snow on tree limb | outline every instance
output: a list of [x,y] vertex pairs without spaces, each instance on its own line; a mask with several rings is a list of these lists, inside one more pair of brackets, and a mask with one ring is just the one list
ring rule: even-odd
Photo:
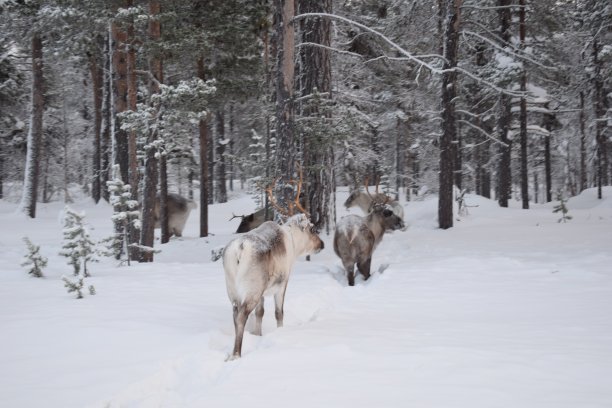
[[[501,93],[513,96],[522,96],[523,93],[502,88],[482,78],[475,74],[460,67],[455,67],[447,69],[438,68],[432,64],[425,61],[402,47],[393,41],[381,32],[350,19],[337,15],[326,13],[304,13],[294,17],[293,21],[314,17],[320,17],[329,18],[341,21],[371,33],[375,35],[401,54],[408,60],[414,62],[422,68],[427,68],[431,73],[439,75],[450,72],[454,72],[461,73]],[[433,57],[433,54],[429,54],[428,57]],[[444,59],[442,55],[437,57]],[[341,52],[341,50],[333,50]]]

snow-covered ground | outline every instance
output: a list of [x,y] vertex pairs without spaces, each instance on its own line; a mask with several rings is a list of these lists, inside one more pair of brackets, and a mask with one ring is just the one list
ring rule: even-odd
[[[242,359],[224,362],[233,345],[232,315],[220,262],[211,262],[211,250],[229,242],[239,220],[227,221],[233,213],[249,213],[255,206],[248,196],[238,194],[227,204],[210,206],[212,236],[198,239],[198,211],[192,212],[184,236],[165,245],[154,263],[119,267],[109,258],[91,266],[92,277],[87,282],[96,286],[97,294],[78,300],[64,290],[61,275],[72,273],[64,258],[59,256],[63,230],[59,219],[62,203],[40,204],[35,221],[15,214],[16,204],[0,199],[0,407],[269,407],[335,407],[588,408],[612,407],[612,188],[607,188],[604,201],[597,200],[593,189],[568,201],[572,221],[558,224],[559,215],[551,213],[553,205],[533,205],[531,210],[500,209],[495,202],[474,196],[467,197],[470,213],[445,232],[436,228],[436,199],[405,203],[405,213],[410,228],[385,236],[373,259],[374,277],[348,288],[329,236],[323,236],[327,247],[309,262],[299,260],[290,280],[285,305],[285,327],[276,329],[272,302],[267,303],[262,337],[246,334]],[[110,206],[83,199],[72,207],[86,212],[93,238],[111,235]],[[43,279],[31,278],[20,265],[26,250],[22,237],[28,236],[50,260]],[[338,202],[342,204],[347,192],[339,192]]]

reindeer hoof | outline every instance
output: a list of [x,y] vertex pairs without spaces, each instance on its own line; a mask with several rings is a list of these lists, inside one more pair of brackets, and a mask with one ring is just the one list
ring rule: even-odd
[[235,360],[241,358],[241,355],[239,354],[231,354],[227,356],[225,360],[226,362]]

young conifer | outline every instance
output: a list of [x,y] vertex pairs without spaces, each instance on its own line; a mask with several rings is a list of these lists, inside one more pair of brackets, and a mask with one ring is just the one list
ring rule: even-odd
[[64,238],[64,243],[60,254],[68,258],[68,264],[72,265],[75,277],[81,273],[81,267],[83,277],[90,277],[87,267],[89,262],[95,262],[95,244],[90,238],[89,234],[84,224],[85,213],[78,213],[66,205],[64,219],[64,228],[63,232]]
[[28,253],[24,257],[24,261],[21,266],[29,267],[28,273],[35,277],[43,277],[42,271],[47,265],[48,261],[46,257],[42,256],[39,252],[40,246],[35,245],[31,242],[29,238],[25,237],[23,239],[26,244],[28,248]]
[[553,213],[561,213],[561,218],[557,219],[559,223],[563,222],[564,223],[572,219],[572,215],[568,215],[569,210],[566,205],[567,201],[563,196],[561,192],[557,192],[557,200],[559,200],[559,204],[554,207],[553,209]]

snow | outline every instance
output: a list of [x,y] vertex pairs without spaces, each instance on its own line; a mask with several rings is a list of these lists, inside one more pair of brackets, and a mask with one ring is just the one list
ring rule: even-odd
[[[92,276],[84,281],[95,286],[97,294],[78,300],[64,289],[61,277],[72,269],[59,254],[63,229],[57,218],[63,203],[38,203],[36,220],[15,216],[16,203],[0,201],[0,407],[313,407],[398,407],[517,408],[610,407],[612,403],[612,326],[609,319],[612,311],[612,187],[604,188],[604,200],[597,200],[594,188],[567,202],[572,221],[557,224],[559,215],[551,212],[556,202],[521,210],[517,201],[508,209],[499,208],[495,202],[468,194],[465,199],[470,214],[459,219],[451,230],[436,229],[437,200],[433,197],[403,204],[410,228],[385,237],[373,256],[373,277],[348,288],[338,259],[333,253],[330,236],[324,236],[325,249],[308,262],[299,259],[290,279],[285,304],[284,328],[276,328],[272,304],[267,302],[262,337],[245,334],[242,359],[224,362],[233,345],[232,311],[226,292],[222,264],[210,262],[210,250],[229,243],[240,220],[228,221],[233,213],[250,213],[256,205],[249,197],[236,193],[230,203],[210,206],[210,238],[198,238],[198,213],[191,212],[183,236],[163,246],[154,263],[119,267],[109,258],[91,266]],[[103,203],[96,206],[84,198],[71,206],[84,212],[93,239],[110,236],[112,207]],[[29,237],[49,260],[44,278],[31,278],[20,264],[26,251],[22,237]],[[341,204],[349,193],[342,191],[338,197],[338,217],[348,214]]]

